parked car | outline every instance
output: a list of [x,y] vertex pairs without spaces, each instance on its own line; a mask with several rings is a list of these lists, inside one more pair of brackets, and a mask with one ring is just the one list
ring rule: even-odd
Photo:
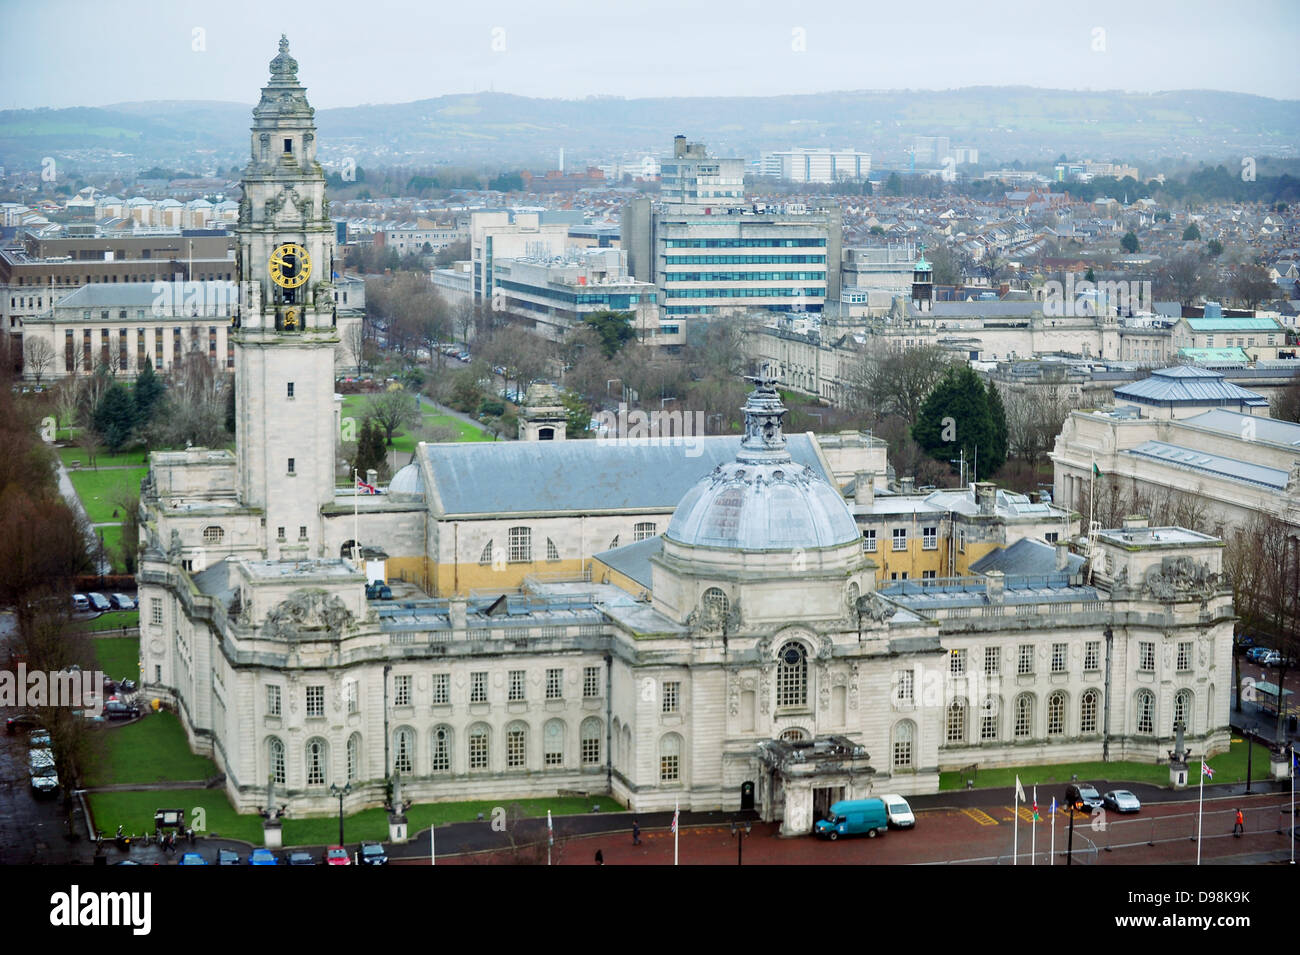
[[1276,666],[1280,664],[1282,660],[1282,656],[1280,652],[1276,650],[1268,650],[1259,657],[1257,662],[1264,666]]
[[885,794],[880,797],[885,805],[888,823],[891,827],[903,829],[915,827],[915,817],[908,803],[901,795],[893,794]]
[[1140,802],[1134,794],[1126,790],[1117,790],[1104,793],[1103,802],[1105,807],[1117,812],[1125,813],[1138,812],[1140,808]]
[[348,852],[344,846],[332,846],[327,848],[322,859],[326,865],[339,866],[351,864],[351,859]]
[[388,865],[388,859],[386,851],[380,842],[362,842],[360,849],[360,865]]
[[72,603],[74,612],[89,612],[91,608],[90,602],[86,595],[78,593],[72,595]]
[[1253,646],[1255,641],[1253,637],[1247,634],[1237,634],[1234,639],[1236,646],[1243,648],[1248,648]]
[[264,848],[257,848],[251,853],[248,862],[251,865],[269,865],[273,866],[278,864],[278,860],[274,854],[269,850]]
[[1247,659],[1254,662],[1259,662],[1263,656],[1270,652],[1270,648],[1259,646],[1252,646],[1246,653]]
[[242,861],[238,853],[232,850],[224,849],[219,849],[217,856],[217,866],[229,866],[240,865]]
[[33,749],[50,749],[51,745],[51,738],[49,732],[44,729],[37,729],[32,731],[29,737],[29,746]]
[[183,866],[198,865],[208,865],[207,861],[198,852],[185,852],[182,856],[178,864]]
[[110,596],[117,609],[124,610],[134,610],[137,606],[137,600],[129,595],[118,593],[113,593]]
[[126,679],[118,682],[118,688],[121,692],[128,693],[134,693],[137,689],[137,685],[135,681],[130,679]]
[[10,717],[6,718],[6,729],[8,733],[13,734],[20,728],[24,727],[33,728],[41,728],[41,723],[36,713],[32,711],[22,711]]
[[106,596],[100,593],[92,592],[87,595],[93,610],[100,612],[105,612],[113,609],[113,605]]
[[139,707],[131,704],[127,704],[115,699],[110,699],[104,703],[104,716],[110,720],[124,720],[135,719],[141,717],[141,711]]
[[35,749],[30,752],[29,757],[30,784],[36,795],[51,795],[57,791],[60,785],[52,752],[46,749]]
[[1065,800],[1066,806],[1073,808],[1082,803],[1082,812],[1089,815],[1093,810],[1102,808],[1104,803],[1103,798],[1094,786],[1084,783],[1072,784],[1066,788]]
[[288,854],[287,864],[291,866],[311,865],[315,865],[315,861],[311,854],[305,851],[293,851]]

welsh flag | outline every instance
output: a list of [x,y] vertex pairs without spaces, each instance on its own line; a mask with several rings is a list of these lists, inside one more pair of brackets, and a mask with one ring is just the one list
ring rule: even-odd
[[1094,461],[1092,466],[1093,476],[1096,477],[1100,477],[1102,473],[1099,469],[1095,461]]
[[1036,793],[1036,784],[1033,788],[1032,817],[1034,823],[1040,821],[1040,816],[1037,804]]
[[377,494],[377,487],[362,480],[358,479],[356,484],[357,488],[361,493],[368,494]]

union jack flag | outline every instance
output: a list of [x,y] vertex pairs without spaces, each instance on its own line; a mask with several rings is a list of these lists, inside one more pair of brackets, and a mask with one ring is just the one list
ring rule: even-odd
[[373,495],[378,493],[376,486],[358,479],[356,485],[358,490],[365,494],[369,494]]
[[678,830],[679,814],[679,810],[675,810],[671,826],[671,831],[675,834]]
[[1206,763],[1202,762],[1201,769],[1203,777],[1204,776],[1212,779],[1214,775],[1214,771]]

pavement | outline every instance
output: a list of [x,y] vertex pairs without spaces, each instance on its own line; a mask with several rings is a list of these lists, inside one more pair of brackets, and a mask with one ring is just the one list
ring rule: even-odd
[[[61,460],[56,457],[58,487],[61,494],[75,513],[79,515],[86,521],[88,553],[92,555],[99,553],[100,541],[86,511],[69,478],[66,470]],[[112,573],[111,563],[106,559],[101,559],[96,568],[95,573],[101,577]]]

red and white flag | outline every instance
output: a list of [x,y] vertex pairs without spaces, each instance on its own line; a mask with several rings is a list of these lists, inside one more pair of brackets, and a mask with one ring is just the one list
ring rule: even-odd
[[357,488],[361,493],[374,495],[373,494],[378,494],[376,486],[368,483],[362,480],[358,479],[356,484]]
[[671,831],[676,834],[678,830],[679,814],[679,810],[675,808],[673,819],[672,818]]

